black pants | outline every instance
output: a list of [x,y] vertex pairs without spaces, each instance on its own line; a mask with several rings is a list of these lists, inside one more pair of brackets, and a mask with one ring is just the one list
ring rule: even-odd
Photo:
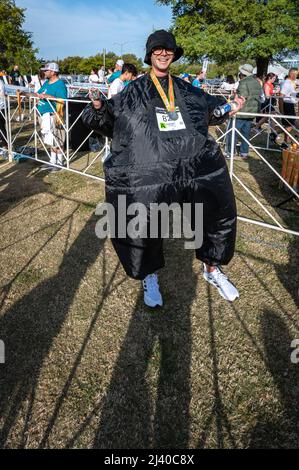
[[5,123],[5,119],[2,113],[4,113],[4,110],[1,110],[0,115],[0,146],[7,146],[7,143],[5,139],[7,138],[6,128]]
[[[237,217],[235,201],[231,181],[226,166],[208,175],[204,175],[193,180],[178,184],[173,184],[166,188],[163,197],[159,203],[164,202],[168,204],[174,203],[191,203],[192,210],[195,203],[203,203],[203,245],[195,251],[196,258],[209,265],[225,265],[230,262],[234,254],[236,234]],[[163,251],[163,238],[127,238],[111,238],[114,248],[127,274],[132,278],[142,280],[148,275],[164,267],[165,263]],[[117,210],[117,202],[116,197],[109,200]],[[194,221],[191,216],[191,229],[194,230]],[[141,197],[138,201],[143,202]]]
[[283,105],[283,114],[286,115],[295,116],[294,120],[292,119],[282,119],[282,125],[286,127],[295,126],[296,122],[296,116],[295,105],[292,103],[284,102]]

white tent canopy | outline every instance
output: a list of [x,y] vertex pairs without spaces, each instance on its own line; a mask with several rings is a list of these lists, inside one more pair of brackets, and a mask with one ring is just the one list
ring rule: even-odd
[[[285,76],[288,75],[288,69],[279,64],[275,63],[273,63],[268,66],[268,73],[275,73],[278,77],[279,80],[284,80]],[[256,67],[253,72],[255,74],[257,71]]]

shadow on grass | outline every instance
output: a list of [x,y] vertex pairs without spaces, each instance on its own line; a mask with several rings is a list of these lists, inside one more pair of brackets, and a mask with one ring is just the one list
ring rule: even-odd
[[[150,310],[143,305],[143,294],[139,297],[111,379],[110,385],[103,403],[100,421],[94,442],[94,448],[187,448],[189,435],[190,373],[191,349],[191,329],[190,312],[195,293],[197,279],[192,269],[193,253],[183,249],[178,241],[171,241],[166,245],[167,268],[160,273],[161,289],[164,295],[165,307],[159,310]],[[156,395],[153,399],[152,388],[156,390]]]
[[54,340],[61,330],[79,285],[89,268],[96,260],[103,247],[103,243],[96,238],[94,231],[96,222],[96,217],[92,216],[65,255],[58,273],[54,276],[42,282],[9,309],[0,320],[0,335],[5,344],[6,356],[6,363],[1,366],[0,391],[0,414],[1,418],[0,441],[0,447],[5,447],[9,436],[20,416],[26,414],[22,431],[19,437],[19,448],[26,447],[26,436],[31,417],[37,383],[44,361],[48,354]]
[[[2,172],[0,166],[0,192],[1,198],[0,211],[0,215],[6,214],[20,204],[24,204],[24,198],[40,193],[47,192],[48,185],[40,178],[35,178],[34,185],[30,176],[36,165],[32,163],[27,162],[24,164],[21,163],[10,166]],[[1,190],[4,185],[5,187]]]
[[279,417],[263,415],[259,417],[258,421],[254,429],[252,430],[250,448],[299,448],[299,413],[298,408],[299,386],[299,364],[293,364],[291,361],[291,342],[297,338],[292,337],[286,324],[279,315],[270,310],[264,310],[261,319],[261,335],[263,340],[266,357],[266,365],[271,373],[275,385],[279,391],[280,401],[282,408],[282,412]]
[[[288,198],[288,194],[283,190],[278,190],[278,185],[279,179],[264,163],[261,171],[261,164],[254,159],[250,157],[248,158],[249,169],[259,186],[260,191],[263,197],[271,207],[275,206],[278,202],[282,202]],[[291,236],[287,238],[289,242],[288,249],[289,261],[285,264],[276,264],[275,267],[278,277],[284,287],[292,296],[297,307],[299,307],[298,291],[299,281],[298,274],[299,252],[299,237]],[[294,203],[288,209],[286,205],[282,205],[280,209],[276,209],[283,221],[285,227],[298,231],[299,219],[298,204]],[[273,159],[273,166],[280,172],[280,155],[273,156],[269,152],[267,158],[271,165]],[[276,211],[272,209],[272,214]],[[275,182],[277,185],[275,188]]]

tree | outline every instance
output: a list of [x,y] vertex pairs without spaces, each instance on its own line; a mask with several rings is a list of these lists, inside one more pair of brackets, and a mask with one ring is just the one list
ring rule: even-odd
[[143,61],[140,57],[139,60],[135,54],[127,53],[128,54],[123,54],[122,59],[123,59],[125,63],[130,63],[136,66],[137,70],[141,70],[143,66]]
[[33,48],[33,44],[31,38],[32,34],[21,29],[25,19],[24,11],[26,9],[18,8],[13,0],[0,0],[0,68],[11,68],[14,64],[18,64],[23,73],[28,72],[32,69],[37,69],[39,64],[35,56],[38,50]]
[[[90,74],[92,68],[98,70],[100,66],[104,65],[104,59],[103,54],[97,54],[97,55],[88,57],[72,56],[67,57],[59,61],[60,69],[62,73],[69,74],[77,73]],[[138,59],[134,54],[129,53],[123,55],[122,59],[126,62],[132,63],[140,70],[143,65],[142,59]],[[116,62],[119,57],[113,52],[108,52],[105,57],[105,62],[106,68],[110,67],[114,68]]]
[[193,61],[206,57],[214,60],[219,64],[241,60],[255,59],[259,76],[267,72],[269,61],[299,50],[298,46],[299,24],[299,13],[298,0],[168,0],[156,0],[161,4],[172,6],[174,21],[173,31],[176,36],[178,42],[184,49],[185,56]]
[[66,74],[73,74],[78,72],[78,66],[82,59],[82,57],[78,56],[70,56],[58,61],[61,73]]

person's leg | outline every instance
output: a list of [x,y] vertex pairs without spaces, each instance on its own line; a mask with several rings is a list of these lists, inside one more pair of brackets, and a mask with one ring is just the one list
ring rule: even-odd
[[[63,151],[65,142],[66,134],[65,130],[64,130],[63,126],[59,126],[59,127],[55,125],[53,132],[55,148],[54,150],[56,154],[56,162],[55,164],[60,166],[61,167],[65,166],[64,165],[64,159],[62,151]],[[54,166],[53,171],[57,171],[60,169]]]
[[4,110],[0,110],[0,151],[3,156],[6,156],[7,154],[7,146],[8,148],[7,142],[7,138],[6,127],[5,118],[3,114]]
[[[245,120],[244,118],[240,131],[241,133],[248,142],[250,138],[250,133],[252,122],[252,120]],[[249,145],[243,138],[242,140],[240,150],[240,154],[242,158],[246,158],[248,157],[249,149]]]
[[[290,116],[295,116],[294,121],[292,118],[284,119],[282,121],[283,125],[287,128],[285,129],[290,133],[292,133],[296,124],[296,116],[295,105],[291,103],[284,102],[283,108],[284,110],[284,114]],[[285,137],[284,139],[287,144],[290,140],[291,140],[287,133],[284,133]]]
[[194,202],[201,202],[203,205],[203,225],[201,228],[203,232],[203,242],[201,247],[195,249],[196,258],[202,261],[204,265],[203,275],[205,280],[216,287],[221,296],[227,300],[232,301],[240,296],[236,288],[221,270],[221,266],[229,263],[234,255],[237,219],[236,206],[232,185],[226,165],[220,170],[215,171],[197,179],[194,187],[190,189],[190,199]]
[[[110,175],[108,169],[105,167],[106,185],[106,201],[112,208],[111,213],[112,220],[109,225],[115,228],[111,241],[115,250],[119,260],[127,275],[133,279],[142,281],[144,293],[144,301],[147,306],[151,307],[162,306],[163,302],[159,289],[157,271],[164,267],[165,263],[163,249],[163,240],[160,235],[159,228],[155,238],[150,238],[150,227],[149,204],[145,202],[147,198],[152,198],[148,193],[142,192],[139,194],[119,194],[118,189],[114,189],[110,184]],[[139,203],[144,203],[147,212],[146,219],[139,221],[139,225],[140,237],[130,231],[132,220],[136,218],[137,214],[133,215],[128,215],[128,209],[137,199]]]

